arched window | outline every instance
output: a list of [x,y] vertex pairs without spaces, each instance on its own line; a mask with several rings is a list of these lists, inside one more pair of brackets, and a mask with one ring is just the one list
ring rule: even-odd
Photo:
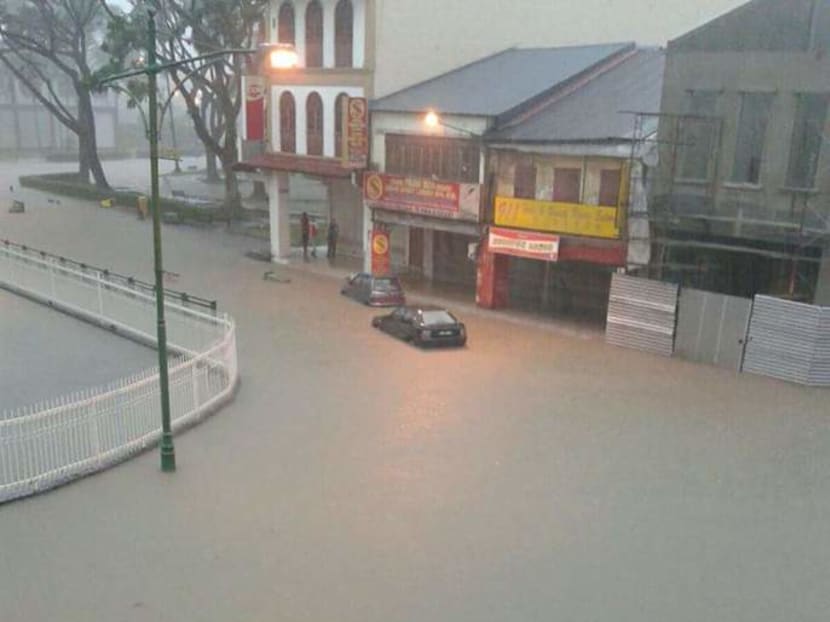
[[323,156],[323,103],[320,95],[316,92],[312,92],[308,97],[306,103],[307,135],[307,155]]
[[295,16],[293,4],[290,2],[283,2],[279,9],[278,20],[278,42],[295,45]]
[[344,116],[344,107],[348,99],[348,95],[345,93],[340,93],[335,100],[335,153],[336,157],[342,157],[343,153],[344,127],[343,128]]
[[341,0],[336,4],[335,15],[335,67],[352,67],[353,63],[353,8],[350,0]]
[[306,9],[305,40],[306,67],[321,67],[323,59],[323,13],[321,5],[318,0],[313,0]]
[[286,91],[281,95],[279,103],[280,123],[280,151],[287,153],[296,153],[296,112],[294,96],[291,93]]

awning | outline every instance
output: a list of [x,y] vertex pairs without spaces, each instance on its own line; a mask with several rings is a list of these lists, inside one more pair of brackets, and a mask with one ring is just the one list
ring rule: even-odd
[[379,209],[375,208],[371,210],[373,221],[391,225],[400,225],[454,233],[476,238],[480,237],[480,228],[479,223],[461,220],[430,217],[416,214]]
[[332,178],[349,178],[355,169],[344,166],[342,160],[338,158],[312,156],[284,153],[265,153],[250,158],[234,165],[234,169],[240,171],[253,171],[257,170],[293,173],[300,173],[314,176]]

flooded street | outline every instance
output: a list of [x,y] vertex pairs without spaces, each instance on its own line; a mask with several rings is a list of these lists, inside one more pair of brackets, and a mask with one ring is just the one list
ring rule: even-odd
[[[263,281],[266,265],[244,257],[257,243],[227,234],[222,228],[164,227],[166,268],[180,274],[175,287],[214,299],[237,320],[242,384],[235,400],[212,418],[177,438],[178,473],[162,474],[155,451],[59,490],[0,507],[0,617],[5,622],[41,620],[431,620],[764,621],[823,619],[828,606],[830,531],[830,441],[826,392],[614,348],[597,339],[578,339],[489,319],[486,314],[464,317],[471,338],[465,350],[421,351],[371,329],[372,311],[338,295],[338,282],[291,267],[278,268],[290,283]],[[121,210],[105,210],[66,199],[58,209],[31,192],[25,215],[0,214],[1,236],[150,279],[150,225]]]

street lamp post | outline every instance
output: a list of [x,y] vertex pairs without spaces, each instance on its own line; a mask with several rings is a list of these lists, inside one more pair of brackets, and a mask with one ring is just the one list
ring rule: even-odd
[[170,416],[168,364],[166,328],[163,285],[163,269],[159,199],[157,101],[157,76],[159,69],[156,60],[156,28],[154,11],[149,11],[147,53],[148,98],[151,183],[151,195],[150,200],[152,217],[157,319],[157,332],[162,416],[162,437],[160,447],[162,471],[167,472],[175,471],[176,466]]
[[[150,206],[152,214],[158,351],[159,373],[162,419],[162,436],[160,445],[161,469],[165,472],[173,472],[176,468],[176,462],[171,423],[169,393],[168,356],[164,300],[163,268],[159,195],[158,113],[157,90],[157,75],[165,70],[191,63],[234,54],[255,54],[258,50],[242,49],[230,49],[213,52],[173,62],[158,64],[156,53],[156,35],[155,10],[148,9],[148,28],[146,58],[146,65],[142,68],[114,75],[100,81],[99,85],[145,74],[148,79],[148,138],[150,145],[150,164],[151,186]],[[286,61],[286,48],[282,47],[278,60],[275,52],[271,52],[271,64],[276,68],[288,68]],[[292,56],[296,61],[296,52]]]

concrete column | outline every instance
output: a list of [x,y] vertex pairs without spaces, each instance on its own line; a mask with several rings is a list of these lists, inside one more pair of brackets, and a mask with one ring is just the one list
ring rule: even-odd
[[290,256],[291,252],[290,240],[289,207],[288,201],[289,195],[289,178],[287,173],[268,173],[267,178],[267,187],[269,198],[269,214],[271,258],[274,263],[285,263]]
[[295,47],[298,57],[298,63],[299,67],[305,67],[305,14],[308,2],[307,0],[296,0],[294,3],[295,17]]
[[307,132],[307,104],[308,92],[304,91],[299,92],[295,91],[295,129],[296,153],[302,155],[308,155]]
[[825,306],[830,306],[830,246],[824,249],[817,279],[816,291],[815,295],[814,304]]
[[335,109],[336,95],[332,93],[322,93],[321,97],[323,104],[323,155],[329,157],[335,157]]
[[335,65],[335,1],[330,0],[327,2],[323,2],[323,68],[333,68]]
[[358,68],[363,68],[365,63],[366,33],[366,0],[353,0],[353,67]]
[[425,228],[423,231],[423,274],[425,278],[430,281],[434,279],[434,230]]
[[270,142],[267,148],[271,151],[280,151],[281,141],[280,114],[280,110],[279,103],[282,92],[279,87],[274,86],[269,89],[268,94],[269,99],[266,112],[269,118],[268,123],[269,134],[268,138]]
[[271,0],[268,17],[268,42],[275,45],[278,41],[278,23],[279,11],[281,4],[281,0]]

